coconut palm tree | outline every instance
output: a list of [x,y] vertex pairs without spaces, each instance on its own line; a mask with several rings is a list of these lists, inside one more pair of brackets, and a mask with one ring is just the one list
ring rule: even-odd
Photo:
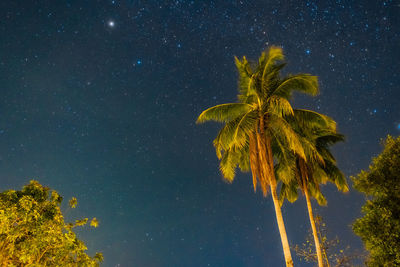
[[306,162],[307,160],[299,135],[292,129],[288,119],[294,116],[294,112],[289,101],[293,91],[314,95],[318,94],[318,84],[317,77],[306,74],[289,75],[281,78],[280,71],[285,65],[282,49],[278,47],[272,47],[261,55],[257,64],[250,64],[244,56],[242,60],[235,58],[237,68],[239,75],[239,89],[238,102],[218,105],[205,110],[199,116],[196,122],[201,123],[209,120],[225,123],[214,141],[217,156],[220,160],[220,169],[225,180],[231,183],[234,179],[237,165],[242,171],[252,171],[254,191],[259,185],[265,197],[270,190],[274,205],[276,217],[281,238],[286,265],[293,266],[289,245],[277,193],[277,181],[275,176],[273,147],[279,147],[280,154],[296,154]]
[[348,186],[345,178],[342,172],[337,168],[335,159],[329,150],[329,146],[337,142],[344,140],[343,135],[336,133],[336,122],[327,116],[315,112],[303,110],[294,110],[294,115],[289,122],[300,137],[306,157],[306,161],[301,155],[294,154],[290,155],[285,154],[280,157],[278,151],[279,162],[276,166],[276,177],[283,182],[280,191],[280,199],[281,205],[286,197],[291,203],[296,200],[298,196],[298,187],[305,195],[309,217],[315,243],[318,265],[319,267],[323,267],[323,256],[316,228],[311,204],[310,197],[314,197],[320,205],[326,205],[326,199],[321,193],[319,185],[327,182],[331,182],[335,184],[340,191],[348,191]]

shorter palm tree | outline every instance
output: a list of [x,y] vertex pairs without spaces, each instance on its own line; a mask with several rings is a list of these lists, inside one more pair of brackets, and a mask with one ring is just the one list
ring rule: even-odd
[[326,205],[327,202],[320,189],[320,184],[324,184],[330,182],[334,183],[338,189],[345,192],[349,190],[344,174],[336,167],[336,161],[329,149],[330,145],[344,140],[344,136],[336,132],[336,123],[329,117],[318,113],[302,110],[294,110],[295,115],[291,121],[292,126],[301,138],[306,156],[306,160],[295,153],[289,156],[285,155],[281,157],[276,169],[277,176],[282,182],[280,193],[280,197],[281,205],[286,197],[292,203],[298,198],[298,187],[302,191],[306,199],[308,212],[311,226],[313,233],[317,255],[318,266],[323,267],[323,261],[319,239],[317,233],[311,204],[310,197],[314,197],[320,205]]

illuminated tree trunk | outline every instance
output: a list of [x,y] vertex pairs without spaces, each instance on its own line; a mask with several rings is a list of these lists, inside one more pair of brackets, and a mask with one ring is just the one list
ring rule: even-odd
[[278,198],[276,191],[276,183],[275,178],[273,178],[270,185],[271,193],[275,209],[276,217],[279,230],[285,259],[286,265],[288,267],[293,267],[293,262],[288,241],[284,223],[281,210],[281,207],[279,203]]
[[305,188],[304,192],[305,194],[307,205],[310,222],[312,230],[315,243],[316,252],[317,252],[318,265],[319,267],[323,267],[323,261],[322,257],[321,248],[317,232],[313,215],[311,203],[308,192],[307,188]]
[[264,160],[264,164],[266,168],[267,172],[265,173],[267,177],[264,178],[269,184],[274,205],[278,227],[281,239],[285,259],[286,267],[293,267],[293,261],[291,255],[290,248],[286,232],[280,205],[278,199],[276,188],[277,187],[276,180],[274,172],[273,159],[270,137],[266,137],[264,130],[264,119],[260,119],[260,135],[258,136],[261,141],[262,145],[260,151]]

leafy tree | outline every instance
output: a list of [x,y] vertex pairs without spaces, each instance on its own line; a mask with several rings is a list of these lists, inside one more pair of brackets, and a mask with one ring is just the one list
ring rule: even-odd
[[306,74],[289,75],[281,78],[280,71],[286,65],[282,49],[277,47],[271,47],[267,53],[262,53],[257,64],[251,65],[245,57],[241,60],[235,58],[239,76],[239,89],[238,102],[218,105],[203,111],[196,122],[200,123],[211,120],[225,123],[214,141],[217,156],[220,160],[220,169],[226,181],[232,182],[235,176],[235,170],[237,166],[243,171],[252,171],[254,191],[259,185],[265,197],[270,189],[273,201],[284,253],[286,265],[293,266],[292,258],[276,190],[277,184],[274,168],[274,156],[273,147],[277,147],[282,154],[295,153],[303,159],[307,160],[301,143],[297,134],[287,120],[293,116],[294,112],[289,101],[293,91],[297,91],[313,95],[318,94],[318,84],[317,77]]
[[366,248],[371,253],[367,262],[367,266],[400,266],[400,137],[395,138],[388,136],[384,143],[384,150],[379,156],[373,159],[368,171],[363,171],[356,177],[352,177],[356,189],[365,194],[366,198],[366,202],[362,209],[364,216],[356,220],[353,226],[353,231],[360,236]]
[[278,179],[283,181],[280,192],[280,200],[282,204],[285,198],[292,202],[298,199],[298,187],[305,196],[310,222],[313,234],[318,263],[318,267],[323,267],[323,255],[314,219],[310,197],[314,197],[320,205],[326,205],[326,200],[320,189],[320,184],[324,184],[329,181],[335,184],[341,191],[348,191],[347,183],[344,175],[336,166],[336,161],[329,149],[330,145],[343,140],[343,136],[336,132],[336,122],[327,116],[315,112],[299,110],[295,110],[294,117],[290,120],[293,127],[298,134],[303,145],[307,161],[296,154],[290,155],[284,155],[280,157],[279,162],[276,167],[276,172]]
[[[102,253],[98,253],[93,257],[88,256],[85,252],[87,249],[84,243],[78,239],[73,231],[74,227],[85,225],[89,219],[78,220],[74,223],[65,223],[60,207],[63,198],[55,191],[43,186],[36,181],[32,181],[20,191],[10,190],[0,193],[0,266],[98,266],[103,259]],[[70,202],[70,207],[74,207],[78,204],[75,197]],[[90,224],[95,227],[99,226],[96,218],[93,218]]]

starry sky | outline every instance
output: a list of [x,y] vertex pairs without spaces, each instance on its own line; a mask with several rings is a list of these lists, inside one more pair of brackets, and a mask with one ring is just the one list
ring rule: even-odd
[[[312,109],[333,117],[338,123],[338,128],[346,137],[346,142],[335,146],[334,150],[339,166],[347,176],[354,175],[368,166],[370,159],[381,151],[380,140],[388,134],[396,136],[400,134],[400,0],[370,0],[300,1],[296,0],[238,1],[72,0],[20,1],[0,0],[0,190],[17,189],[33,178],[58,191],[67,199],[73,196],[78,198],[78,208],[68,212],[67,218],[98,217],[100,228],[79,230],[79,235],[86,243],[90,254],[100,250],[105,256],[104,266],[284,266],[283,255],[271,199],[262,197],[261,193],[254,194],[249,174],[239,174],[231,186],[222,181],[212,142],[220,125],[214,123],[196,126],[195,121],[201,111],[211,106],[236,100],[237,84],[234,56],[256,59],[270,45],[282,46],[288,60],[287,73],[307,72],[319,76],[321,93],[316,98],[296,96],[293,106]],[[363,197],[355,191],[343,195],[329,185],[322,188],[328,200],[327,207],[314,207],[317,213],[323,216],[333,236],[338,235],[344,245],[362,251],[361,241],[351,231],[350,224],[360,213]],[[309,227],[304,197],[293,203],[284,205],[283,210],[289,241],[292,245],[303,243]],[[304,263],[292,252],[296,266],[311,266]]]

